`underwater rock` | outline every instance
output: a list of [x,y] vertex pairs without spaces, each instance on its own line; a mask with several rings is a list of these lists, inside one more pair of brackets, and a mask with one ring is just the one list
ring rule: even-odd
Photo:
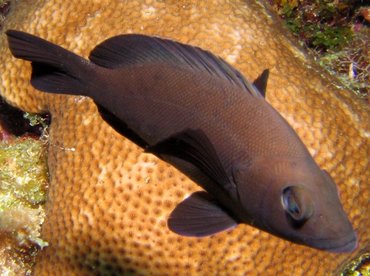
[[368,181],[370,174],[368,169],[369,141],[369,107],[349,92],[339,87],[335,79],[322,72],[280,27],[280,22],[258,1],[237,1],[230,3],[226,1],[186,1],[167,3],[160,1],[73,1],[52,0],[40,1],[15,2],[8,22],[4,24],[4,29],[17,29],[40,36],[86,57],[96,44],[112,36],[124,33],[140,33],[166,37],[207,49],[227,60],[243,73],[251,81],[266,68],[270,69],[267,99],[293,126],[320,166],[330,172],[338,186],[342,203],[358,235],[360,248],[352,254],[332,254],[292,244],[246,225],[206,238],[189,238],[176,235],[167,228],[167,218],[175,206],[199,187],[174,168],[147,153],[117,133],[102,120],[94,104],[89,98],[47,95],[33,89],[29,83],[30,65],[11,57],[4,35],[1,36],[0,91],[7,101],[27,111],[43,113],[50,110],[52,118],[50,133],[48,161],[50,173],[50,183],[45,222],[42,228],[42,239],[50,243],[38,255],[34,274],[78,274],[132,272],[139,274],[214,274],[218,273],[241,274],[249,273],[311,275],[322,275],[334,272],[369,244],[369,196]]

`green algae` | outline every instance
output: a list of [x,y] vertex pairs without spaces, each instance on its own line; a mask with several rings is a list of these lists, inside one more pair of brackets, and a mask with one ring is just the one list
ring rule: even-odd
[[44,132],[43,136],[45,136],[48,128],[48,124],[45,118],[42,116],[38,114],[36,114],[25,112],[23,115],[24,118],[29,121],[30,126],[35,126],[39,125],[43,128]]
[[4,142],[0,144],[0,212],[13,207],[21,205],[28,207],[34,207],[45,202],[45,197],[47,181],[46,156],[45,151],[45,146],[43,142],[31,138],[27,139],[18,139],[15,141],[10,143]]
[[45,219],[44,203],[46,200],[46,192],[48,180],[48,176],[46,160],[46,144],[44,141],[31,138],[11,138],[9,141],[0,141],[0,242],[4,244],[0,247],[2,257],[0,260],[0,275],[18,275],[17,271],[22,274],[29,275],[36,255],[39,249],[49,245],[44,241],[40,238],[41,226]]
[[361,255],[356,258],[345,267],[343,271],[340,275],[343,276],[370,276],[370,253],[366,253]]
[[308,46],[318,49],[324,52],[328,50],[338,50],[345,46],[353,38],[353,33],[349,25],[340,24],[342,25],[333,24],[335,23],[337,14],[339,14],[339,7],[334,4],[330,1],[316,1],[308,6],[306,6],[302,9],[297,9],[288,2],[282,7],[281,15],[286,19],[286,23],[289,29],[297,36],[303,39]]
[[370,58],[368,54],[369,40],[370,31],[366,24],[361,21],[361,5],[366,5],[349,0],[342,1],[328,0],[316,0],[312,1],[304,0],[270,0],[275,10],[284,21],[288,28],[318,61],[321,66],[341,81],[343,87],[352,91],[359,96],[364,98],[369,101],[370,89],[369,81],[370,77]]

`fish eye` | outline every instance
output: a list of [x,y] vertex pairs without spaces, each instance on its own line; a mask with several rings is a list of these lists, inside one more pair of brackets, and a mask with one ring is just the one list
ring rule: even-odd
[[283,194],[282,196],[284,209],[295,219],[298,220],[301,218],[301,209],[299,205],[299,200],[294,192],[293,187],[288,187],[283,190]]
[[312,214],[312,210],[311,205],[305,193],[304,189],[296,186],[289,186],[284,188],[282,192],[282,204],[287,216],[290,223],[296,228],[298,228],[302,226]]

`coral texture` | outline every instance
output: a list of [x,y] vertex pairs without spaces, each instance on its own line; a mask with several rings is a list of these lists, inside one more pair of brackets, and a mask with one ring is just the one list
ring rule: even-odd
[[40,252],[34,271],[35,275],[90,275],[96,273],[133,272],[139,274],[192,274],[196,275],[235,274],[324,275],[336,271],[360,251],[368,247],[370,238],[369,171],[369,107],[345,90],[336,87],[335,81],[320,71],[280,28],[280,24],[263,5],[256,1],[169,1],[47,0],[15,2],[10,19],[5,25],[5,29],[11,28],[26,31],[49,40],[86,57],[92,48],[106,38],[123,33],[141,33],[167,37],[208,49],[226,59],[252,80],[267,67],[271,72],[267,90],[267,100],[284,115],[296,130],[319,164],[330,172],[338,185],[342,202],[358,234],[359,250],[351,254],[334,254],[292,244],[246,225],[240,225],[233,230],[205,238],[191,238],[179,236],[167,229],[166,221],[173,208],[188,195],[201,188],[175,169],[139,148],[116,132],[102,120],[93,102],[89,98],[51,95],[34,90],[29,83],[31,65],[11,57],[3,34],[0,43],[0,92],[11,103],[27,111],[38,112],[50,111],[52,115],[49,151],[50,187],[46,207],[46,219],[42,229],[42,238],[50,244]]

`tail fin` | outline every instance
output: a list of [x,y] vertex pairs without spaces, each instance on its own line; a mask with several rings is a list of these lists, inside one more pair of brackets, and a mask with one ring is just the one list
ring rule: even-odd
[[13,30],[8,30],[6,33],[8,38],[8,42],[11,53],[17,58],[31,61],[32,69],[31,83],[36,89],[47,92],[64,94],[85,95],[87,88],[84,82],[88,73],[93,71],[90,62],[75,54],[61,47],[42,39],[27,33]]

